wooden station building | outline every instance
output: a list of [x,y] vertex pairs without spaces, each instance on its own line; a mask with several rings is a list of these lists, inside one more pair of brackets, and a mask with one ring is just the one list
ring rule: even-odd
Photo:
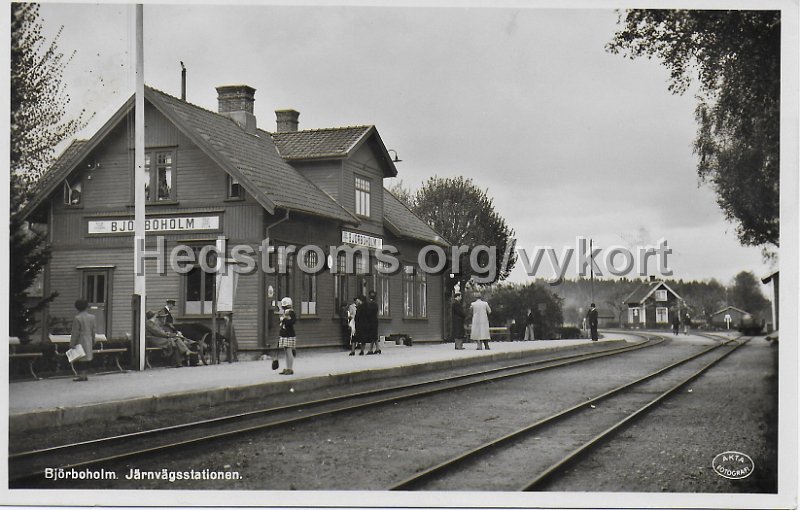
[[[298,317],[298,347],[341,346],[341,311],[355,296],[375,289],[380,311],[380,334],[406,333],[418,340],[441,340],[443,333],[443,276],[421,272],[417,260],[420,248],[432,244],[446,248],[448,243],[383,187],[383,179],[398,175],[396,167],[374,125],[298,131],[298,111],[278,110],[276,132],[258,129],[253,111],[255,90],[247,85],[217,87],[219,107],[215,113],[146,86],[145,109],[147,251],[157,250],[156,237],[163,237],[166,254],[179,244],[197,251],[224,238],[228,250],[239,244],[251,247],[258,270],[238,275],[232,309],[241,352],[276,345],[278,304],[283,296],[292,297]],[[52,257],[44,272],[43,293],[59,292],[43,316],[43,340],[51,326],[74,316],[74,300],[84,297],[98,321],[98,331],[113,339],[130,338],[133,325],[132,298],[134,286],[133,224],[134,208],[134,98],[130,98],[90,140],[75,140],[48,171],[23,213],[30,224],[47,229]],[[215,276],[196,265],[178,273],[167,263],[164,272],[157,272],[156,260],[146,260],[147,309],[159,310],[169,298],[176,299],[175,322],[210,322],[216,283]],[[399,270],[388,275],[375,271],[375,257],[356,261],[360,274],[332,274],[327,265],[343,265],[345,256],[326,256],[325,270],[313,275],[298,270],[294,254],[271,265],[285,264],[285,271],[267,275],[259,249],[267,237],[272,245],[319,246],[328,254],[328,246],[363,246],[372,251],[387,245],[398,248]],[[316,259],[320,255],[310,252],[304,256]],[[303,260],[311,267],[317,260]]]

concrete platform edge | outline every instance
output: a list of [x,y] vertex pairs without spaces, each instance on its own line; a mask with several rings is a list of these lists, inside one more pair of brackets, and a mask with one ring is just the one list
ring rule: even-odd
[[[579,350],[588,344],[547,348],[530,351],[506,352],[486,356],[444,360],[427,363],[420,363],[380,369],[374,369],[304,378],[287,379],[283,381],[273,381],[243,386],[230,386],[146,396],[129,399],[39,410],[9,415],[9,431],[19,431],[58,427],[82,423],[90,420],[106,422],[120,418],[153,413],[166,410],[181,410],[266,397],[288,391],[292,388],[296,391],[306,391],[332,386],[365,382],[376,379],[410,375],[433,370],[457,368],[488,361],[499,361],[522,358],[559,351]],[[626,343],[623,340],[604,341],[604,345]]]

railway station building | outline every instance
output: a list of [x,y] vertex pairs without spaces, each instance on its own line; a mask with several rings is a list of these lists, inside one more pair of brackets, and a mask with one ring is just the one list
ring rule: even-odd
[[[240,353],[257,352],[277,344],[279,303],[282,297],[291,296],[297,316],[298,347],[329,347],[343,345],[342,310],[357,296],[375,289],[379,308],[379,335],[406,334],[419,341],[443,339],[443,276],[421,272],[418,261],[419,250],[431,244],[447,249],[448,243],[383,187],[383,179],[397,176],[397,169],[375,126],[369,125],[299,131],[299,113],[293,110],[278,110],[275,132],[258,128],[253,110],[255,90],[247,85],[218,87],[218,111],[210,111],[149,87],[145,88],[146,251],[170,250],[181,244],[197,252],[224,239],[228,259],[233,246],[248,246],[255,254],[255,271],[237,274],[232,306]],[[23,213],[33,228],[46,228],[52,256],[43,273],[42,294],[59,293],[42,316],[42,340],[55,325],[71,321],[75,299],[86,298],[97,319],[98,331],[111,339],[130,339],[133,328],[134,256],[133,244],[134,188],[134,100],[132,96],[90,140],[74,140],[45,175]],[[176,300],[175,321],[210,324],[217,279],[198,265],[175,271],[167,261],[165,271],[158,271],[157,260],[146,260],[147,310],[159,310],[169,298]],[[283,251],[278,247],[320,246],[323,270],[313,274],[298,270],[297,252]],[[335,246],[363,247],[371,256],[355,259],[357,274],[330,271],[333,265],[342,270],[347,256],[329,249]],[[396,248],[397,270],[389,275],[376,270],[375,251],[389,245]],[[320,253],[311,251],[302,254],[306,267],[319,266]],[[261,256],[266,239],[277,252]],[[282,271],[268,273],[265,263]]]

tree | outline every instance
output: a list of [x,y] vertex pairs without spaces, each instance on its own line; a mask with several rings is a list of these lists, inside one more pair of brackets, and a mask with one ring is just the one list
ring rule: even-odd
[[728,290],[730,303],[731,304],[748,312],[755,316],[761,316],[770,312],[770,301],[764,297],[761,291],[761,283],[752,272],[742,271],[735,276]]
[[387,190],[393,194],[396,198],[402,202],[411,209],[413,206],[414,197],[414,193],[408,188],[404,184],[403,180],[401,179],[394,182],[386,188]]
[[28,289],[49,259],[49,250],[45,243],[46,235],[19,217],[20,210],[29,199],[37,182],[53,162],[55,147],[87,125],[82,112],[77,119],[65,120],[66,105],[70,102],[61,78],[67,62],[57,50],[58,35],[49,44],[41,34],[41,24],[38,19],[39,5],[30,3],[11,3],[11,85],[10,140],[10,243],[9,322],[11,335],[26,339],[34,332],[33,316],[56,296],[45,296],[39,300],[28,297]]
[[523,338],[525,328],[525,319],[529,308],[533,311],[535,318],[535,339],[551,339],[558,338],[558,331],[563,323],[562,306],[563,300],[548,288],[546,284],[529,283],[527,284],[504,284],[494,287],[487,298],[491,308],[490,322],[498,327],[513,323],[511,330],[512,338]]
[[[461,176],[453,178],[431,177],[413,196],[410,206],[412,211],[454,246],[465,246],[469,248],[468,252],[460,254],[457,261],[452,259],[450,269],[457,262],[458,271],[453,270],[453,277],[448,279],[448,296],[458,282],[463,290],[468,282],[476,283],[473,277],[486,277],[492,275],[475,269],[490,268],[496,275],[490,282],[476,282],[481,285],[504,280],[510,275],[516,261],[514,232],[495,209],[493,201],[484,190],[479,189],[470,179]],[[478,268],[470,267],[470,253],[478,246],[494,247],[496,254],[493,267],[491,267],[489,254],[483,251],[476,250]]]
[[717,195],[717,201],[728,221],[735,223],[740,242],[747,246],[779,245],[779,144],[781,19],[779,11],[763,11],[637,10],[621,12],[618,23],[622,26],[606,49],[614,54],[624,52],[628,58],[657,57],[669,69],[671,79],[668,89],[677,95],[687,91],[695,76],[699,82],[698,103],[695,113],[698,129],[693,151],[699,158],[697,170],[700,180],[711,184]]
[[675,290],[683,296],[690,308],[694,311],[695,315],[694,319],[701,319],[710,321],[712,314],[722,308],[726,303],[726,288],[714,278],[706,282],[689,282],[683,287],[678,286]]

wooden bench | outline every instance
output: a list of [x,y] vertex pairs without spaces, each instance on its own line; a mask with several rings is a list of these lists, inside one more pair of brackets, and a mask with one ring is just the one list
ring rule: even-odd
[[[160,347],[145,347],[145,364],[147,368],[152,369],[152,366],[150,362],[150,354],[154,352],[160,352],[164,349]],[[186,360],[189,364],[191,361],[191,356],[198,356],[198,363],[209,364],[203,358],[203,353],[198,351],[192,351],[191,348]],[[199,346],[203,344],[207,339],[207,335],[203,335],[202,339],[197,342]]]
[[22,345],[18,337],[9,337],[9,360],[24,360],[28,362],[29,371],[35,380],[41,379],[37,375],[34,369],[34,363],[44,355],[41,351],[34,352],[20,353],[16,352],[18,346]]
[[[121,372],[125,371],[121,366],[119,359],[120,355],[127,352],[128,348],[106,348],[104,343],[108,341],[106,335],[102,334],[95,334],[95,348],[92,349],[93,356],[113,356],[117,369]],[[56,370],[60,369],[60,361],[62,358],[66,359],[66,352],[69,348],[71,335],[57,334],[49,334],[50,342],[55,346],[56,362],[57,363]],[[73,372],[77,374],[72,363],[69,364]]]
[[[489,327],[490,335],[490,339],[493,341],[511,341],[511,331],[509,327]],[[468,339],[470,338],[471,326],[467,325],[465,329],[466,333],[467,341],[472,341]]]
[[493,341],[497,336],[499,341],[511,341],[511,333],[510,328],[506,327],[489,327],[490,335]]

